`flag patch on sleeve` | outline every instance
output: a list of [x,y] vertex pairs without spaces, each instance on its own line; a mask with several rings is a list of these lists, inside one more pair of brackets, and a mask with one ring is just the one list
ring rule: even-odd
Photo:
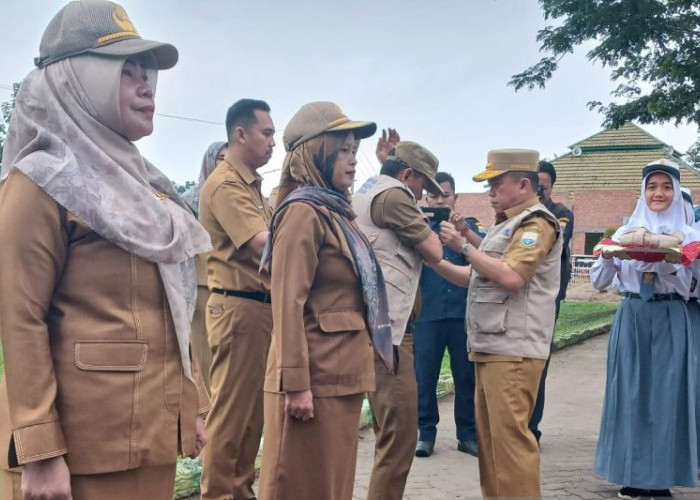
[[522,233],[520,244],[521,242],[521,246],[527,248],[534,247],[538,239],[539,233],[534,231],[526,231]]

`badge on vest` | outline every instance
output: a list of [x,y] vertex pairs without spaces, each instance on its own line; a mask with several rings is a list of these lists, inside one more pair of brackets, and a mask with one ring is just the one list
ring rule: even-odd
[[538,239],[539,233],[534,231],[526,231],[522,233],[521,242],[521,246],[527,248],[534,247]]
[[511,229],[505,229],[502,231],[502,235],[506,237],[510,237],[511,235]]

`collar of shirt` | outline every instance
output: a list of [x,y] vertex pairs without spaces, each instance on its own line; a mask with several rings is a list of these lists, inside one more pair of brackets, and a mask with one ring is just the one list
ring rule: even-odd
[[248,184],[261,183],[263,178],[255,171],[253,171],[235,159],[227,152],[224,157],[222,161],[226,163],[229,169],[230,169],[237,173],[242,178],[244,182]]
[[506,220],[514,217],[518,215],[526,209],[534,206],[540,203],[539,199],[536,196],[504,211],[500,212],[496,215],[496,224],[500,224]]

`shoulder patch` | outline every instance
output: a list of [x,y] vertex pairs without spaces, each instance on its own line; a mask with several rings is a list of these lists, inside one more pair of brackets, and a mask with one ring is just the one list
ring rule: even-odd
[[521,237],[520,243],[522,247],[527,248],[534,247],[541,232],[540,228],[529,228],[525,231],[524,231]]

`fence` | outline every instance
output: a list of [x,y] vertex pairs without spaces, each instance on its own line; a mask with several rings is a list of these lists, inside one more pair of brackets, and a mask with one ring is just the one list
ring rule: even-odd
[[575,285],[583,283],[589,283],[590,281],[589,274],[590,276],[590,269],[597,259],[590,255],[572,255],[572,268],[570,285]]

